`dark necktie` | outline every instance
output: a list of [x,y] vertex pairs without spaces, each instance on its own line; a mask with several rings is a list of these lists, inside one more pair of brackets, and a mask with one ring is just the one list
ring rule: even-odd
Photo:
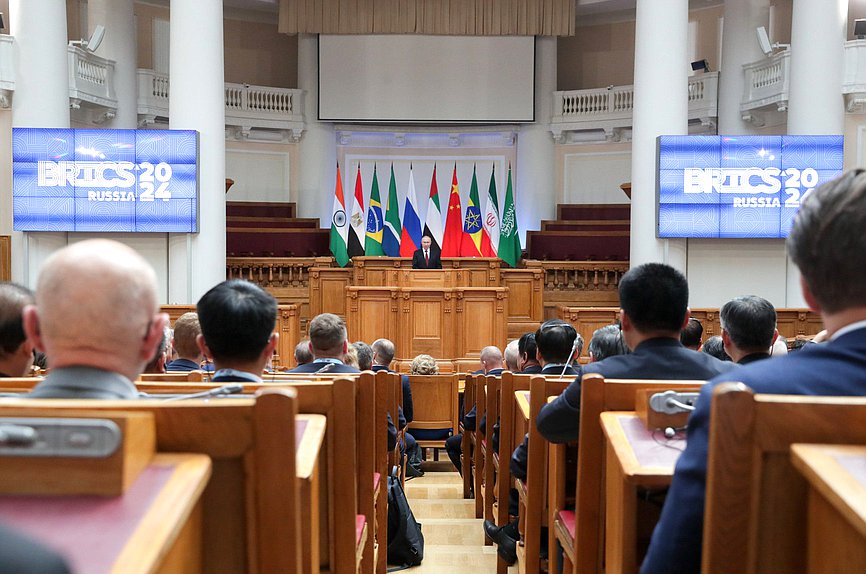
[[425,265],[429,266],[429,254],[426,250],[425,253]]

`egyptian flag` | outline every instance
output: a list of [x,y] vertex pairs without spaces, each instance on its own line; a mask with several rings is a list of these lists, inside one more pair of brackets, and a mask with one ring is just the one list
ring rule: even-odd
[[441,252],[443,237],[441,213],[436,175],[436,167],[434,163],[434,168],[431,182],[423,235],[431,238],[434,249]]
[[412,257],[415,251],[421,247],[421,241],[422,233],[420,219],[418,215],[417,200],[412,167],[410,163],[409,181],[406,200],[404,205],[403,222],[401,235],[400,252],[400,257]]
[[495,257],[487,232],[483,227],[475,168],[473,168],[473,175],[468,203],[464,219],[463,234],[460,251],[460,257]]
[[459,257],[463,231],[463,220],[455,162],[452,178],[452,182],[445,228],[443,238],[441,257]]
[[361,256],[365,255],[365,245],[366,233],[365,216],[360,169],[359,164],[357,171],[353,206],[349,222],[348,253],[350,257]]

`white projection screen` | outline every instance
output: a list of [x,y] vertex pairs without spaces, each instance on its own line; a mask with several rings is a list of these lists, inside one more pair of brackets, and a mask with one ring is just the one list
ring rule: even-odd
[[534,121],[534,37],[501,37],[395,35],[319,35],[319,119],[323,121],[395,123],[494,123]]

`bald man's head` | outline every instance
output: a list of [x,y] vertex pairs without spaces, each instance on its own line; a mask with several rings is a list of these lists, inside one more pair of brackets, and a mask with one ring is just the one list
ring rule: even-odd
[[73,244],[56,252],[46,260],[38,278],[36,293],[36,306],[25,309],[25,329],[38,348],[45,352],[52,367],[75,366],[90,366],[114,371],[134,379],[153,356],[162,336],[167,317],[158,313],[157,281],[154,270],[135,250],[114,241],[98,239]]
[[503,355],[500,349],[495,346],[489,346],[482,349],[480,353],[480,362],[485,373],[495,369],[500,369],[504,367],[503,360]]

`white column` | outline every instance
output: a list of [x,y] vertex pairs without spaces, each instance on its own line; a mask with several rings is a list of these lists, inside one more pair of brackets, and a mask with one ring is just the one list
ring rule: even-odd
[[96,25],[103,25],[106,31],[103,41],[95,54],[115,61],[114,82],[118,106],[115,118],[102,127],[122,129],[134,129],[137,125],[137,52],[135,23],[132,0],[88,0],[88,37],[92,34]]
[[744,75],[742,65],[765,58],[756,39],[756,30],[760,25],[769,28],[769,0],[726,0],[724,7],[724,17],[720,71],[718,115],[718,133],[725,135],[738,135],[755,133],[754,126],[741,120],[740,105],[744,88]]
[[[794,0],[792,18],[791,41],[790,84],[788,117],[788,135],[840,135],[844,133],[845,111],[841,89],[844,61],[843,45],[846,39],[848,0]],[[799,272],[789,260],[788,269],[786,306],[791,307],[805,307],[800,288]]]
[[[15,64],[16,84],[13,98],[12,127],[45,127],[68,128],[70,124],[67,49],[66,0],[10,0],[9,13],[10,34],[15,35]],[[67,244],[67,233],[17,233],[12,233],[12,280],[34,287],[41,262],[57,249]],[[11,185],[3,187],[3,203],[6,213],[11,213]]]
[[687,70],[688,0],[638,0],[636,11],[633,131],[632,152],[632,180],[630,264],[634,266],[649,262],[665,262],[684,272],[686,268],[686,240],[660,240],[656,238],[656,173],[657,137],[661,135],[683,135],[687,133]]
[[[298,34],[298,87],[305,91],[305,132],[299,144],[298,191],[298,213],[300,217],[318,217],[324,227],[330,227],[336,168],[336,142],[333,124],[318,122],[318,40],[315,34]],[[341,166],[343,175],[347,172],[347,166]]]
[[517,138],[516,165],[514,171],[515,199],[521,236],[521,243],[525,246],[525,233],[527,229],[540,229],[540,220],[545,219],[554,219],[556,203],[555,147],[550,130],[553,102],[553,93],[557,88],[557,43],[555,37],[537,37],[535,52],[536,67],[535,100],[535,121],[531,124],[522,124]]
[[223,35],[223,0],[172,0],[170,30],[170,129],[186,129],[199,131],[199,234],[172,234],[169,239],[169,303],[195,303],[207,290],[225,279],[225,113]]

